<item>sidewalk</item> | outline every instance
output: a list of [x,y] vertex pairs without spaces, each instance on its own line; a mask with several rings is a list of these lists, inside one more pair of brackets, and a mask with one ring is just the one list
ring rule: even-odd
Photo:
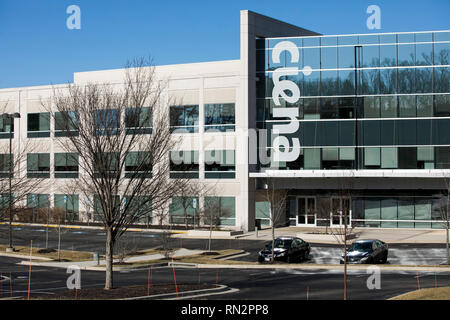
[[[364,228],[356,228],[352,231],[356,234],[356,239],[377,239],[391,244],[410,243],[422,243],[445,244],[445,230],[435,229],[437,230],[413,229],[386,229]],[[319,231],[325,231],[325,228],[285,227],[283,228],[275,228],[275,236],[296,236],[306,241],[314,243],[337,244],[337,238],[331,234],[320,234]],[[272,236],[270,227],[259,231],[253,231],[236,237],[240,239],[251,240],[271,240]]]
[[[378,239],[388,243],[409,243],[424,244],[428,243],[435,244],[445,244],[445,229],[404,229],[400,228],[394,229],[364,228],[355,228],[353,231],[359,239]],[[336,237],[331,234],[320,234],[319,231],[325,231],[325,227],[283,227],[275,229],[275,236],[296,236],[306,241],[314,243],[335,244],[337,243]],[[212,236],[213,239],[231,239],[254,240],[271,240],[271,228],[266,228],[262,230],[252,231],[234,236],[222,235]],[[186,230],[170,230],[139,228],[129,228],[127,232],[141,232],[160,233],[170,231],[176,238],[197,239],[203,239],[209,237],[193,236],[188,236]],[[74,229],[92,229],[103,230],[103,227],[94,226],[61,225],[61,228]],[[25,226],[23,225],[46,227],[58,227],[58,225],[35,224],[25,223],[13,223],[14,226]],[[7,223],[0,223],[1,225]]]

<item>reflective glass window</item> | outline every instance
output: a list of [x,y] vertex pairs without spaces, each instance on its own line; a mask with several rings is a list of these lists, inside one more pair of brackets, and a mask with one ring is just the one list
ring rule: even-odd
[[395,94],[397,91],[397,73],[396,69],[383,69],[381,70],[380,71],[380,84],[379,88],[381,94]]
[[397,116],[397,100],[395,96],[381,96],[380,99],[380,109],[381,113],[380,114],[381,118],[393,118]]
[[307,169],[320,169],[321,155],[321,150],[318,148],[313,149],[307,148],[308,149],[304,149],[304,168]]
[[448,67],[437,67],[432,70],[434,70],[433,77],[433,91],[437,93],[446,93],[450,92],[450,72]]
[[362,46],[361,60],[359,66],[362,67],[368,68],[373,67],[379,67],[380,65],[380,51],[379,46]]
[[225,104],[205,104],[204,108],[205,110],[205,131],[212,129],[222,131],[234,131],[235,127],[235,103],[227,103]]
[[398,149],[398,155],[399,169],[417,169],[417,148],[415,147],[401,147],[399,148]]
[[432,83],[433,72],[432,68],[425,67],[423,68],[416,68],[415,71],[415,83],[416,93],[431,93],[433,92],[433,88]]
[[367,118],[376,118],[380,117],[380,109],[379,98],[377,97],[364,97],[364,117]]
[[339,86],[339,94],[342,95],[354,95],[355,93],[355,72],[351,70],[339,70],[338,72]]
[[380,166],[380,148],[378,147],[371,147],[367,148],[368,147],[364,148],[364,165],[367,166],[371,167],[372,166]]
[[446,116],[450,116],[450,95],[436,95],[435,98],[435,116],[440,117]]
[[416,120],[399,120],[398,122],[397,120],[398,134],[398,143],[401,145],[414,145],[417,143],[416,136]]
[[436,163],[435,165],[436,169],[449,169],[450,167],[450,147],[435,147]]
[[448,65],[450,60],[450,43],[434,43],[434,65]]
[[383,67],[393,67],[397,66],[397,46],[395,45],[381,45],[380,48],[380,66]]
[[182,106],[170,106],[170,125],[172,131],[181,132],[198,132],[198,105],[186,105]]
[[399,117],[416,117],[416,97],[412,95],[409,95],[405,96],[400,96],[398,97],[399,101]]
[[[384,220],[397,220],[397,199],[394,199],[391,198],[387,199],[382,199],[381,202],[381,219]],[[396,228],[397,226],[397,222],[389,221],[382,221],[381,223],[381,227],[384,228]]]
[[[414,199],[412,198],[400,198],[398,202],[398,220],[414,220]],[[414,222],[398,222],[398,227],[402,228],[414,228]]]
[[381,168],[385,169],[389,169],[398,168],[397,148],[395,147],[391,147],[387,148],[382,146],[381,151]]
[[420,117],[432,117],[433,115],[433,96],[429,95],[418,95],[417,98],[417,116]]
[[338,68],[337,47],[321,47],[321,69],[334,69]]
[[415,93],[416,68],[401,68],[403,69],[398,69],[398,73],[397,86],[398,93],[403,94]]

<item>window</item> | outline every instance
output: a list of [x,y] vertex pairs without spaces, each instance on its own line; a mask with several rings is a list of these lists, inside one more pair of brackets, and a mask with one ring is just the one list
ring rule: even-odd
[[128,206],[128,212],[133,215],[134,219],[133,218],[134,222],[141,223],[146,223],[147,225],[152,223],[152,204],[150,196],[143,196],[135,195],[131,201],[131,196],[125,196],[122,201],[125,206],[129,205]]
[[321,151],[318,147],[317,149],[304,149],[304,169],[320,169],[321,155]]
[[199,155],[198,151],[170,151],[170,178],[186,178],[199,179],[199,168],[198,155]]
[[[99,222],[103,221],[105,216],[104,217],[104,213],[100,199],[99,195],[94,195],[94,204],[93,208],[94,214],[94,221]],[[115,209],[113,210],[120,210],[120,196],[116,195],[111,195],[109,201],[112,205],[111,206],[111,211],[114,207]]]
[[27,126],[28,132],[27,137],[29,138],[44,137],[50,137],[50,113],[30,113],[26,116],[28,117],[28,122]]
[[182,106],[170,106],[170,123],[171,131],[177,133],[191,133],[198,132],[198,127],[199,109],[198,105],[186,105]]
[[397,149],[398,148],[388,147],[382,147],[381,150],[381,168],[385,169],[389,169],[398,168]]
[[30,154],[30,152],[27,156],[27,178],[50,178],[50,153],[36,153]]
[[27,197],[27,207],[30,208],[36,209],[43,208],[48,208],[50,204],[49,201],[49,195],[47,194],[28,194]]
[[126,157],[125,162],[125,177],[130,178],[139,176],[140,177],[151,178],[152,174],[152,161],[151,152],[135,151],[133,152],[129,152]]
[[94,121],[95,131],[96,135],[113,135],[117,134],[120,127],[120,113],[118,109],[103,109],[99,110],[94,110]]
[[440,117],[446,116],[450,116],[450,95],[436,95],[435,98],[435,116]]
[[197,197],[191,197],[185,196],[183,197],[179,196],[171,198],[171,203],[169,209],[170,222],[175,224],[196,225],[200,223],[198,214],[199,198]]
[[14,119],[8,118],[1,118],[0,116],[0,139],[9,139],[11,135],[11,138],[14,138]]
[[416,101],[415,96],[399,96],[399,117],[415,117],[416,115]]
[[373,167],[378,168],[380,165],[380,148],[378,147],[373,147],[369,148],[364,148],[364,167],[369,168]]
[[215,178],[224,179],[226,178],[231,179],[235,178],[235,150],[206,150],[205,153],[205,178],[209,179],[210,178],[214,179]]
[[78,153],[54,153],[55,178],[78,178]]
[[100,177],[105,178],[114,177],[118,174],[119,168],[119,153],[109,152],[107,153],[96,153],[93,160],[94,169],[95,173],[95,177],[100,178]]
[[367,118],[376,118],[380,117],[380,111],[379,98],[377,97],[364,97],[364,117]]
[[205,131],[211,130],[214,131],[219,131],[223,132],[228,131],[235,131],[235,103],[227,103],[225,104],[205,104]]
[[205,218],[204,224],[209,225],[234,226],[236,225],[236,214],[235,197],[205,197]]
[[79,196],[76,194],[54,194],[54,207],[62,211],[64,219],[64,221],[78,221],[79,205]]
[[66,111],[62,112],[55,112],[55,137],[78,136],[78,126],[79,116],[78,112],[72,111]]
[[449,169],[450,167],[450,147],[435,147],[436,153],[436,169]]
[[417,169],[417,148],[415,147],[401,147],[399,148],[398,149],[398,155],[399,169]]
[[[13,170],[14,169],[9,167],[14,165],[12,162],[11,154],[0,154],[0,178],[8,178],[9,176],[10,170],[11,168]],[[12,172],[11,172],[12,174],[14,173]]]
[[125,112],[125,118],[126,134],[148,134],[152,133],[152,109],[149,107],[144,107],[140,108],[127,108]]

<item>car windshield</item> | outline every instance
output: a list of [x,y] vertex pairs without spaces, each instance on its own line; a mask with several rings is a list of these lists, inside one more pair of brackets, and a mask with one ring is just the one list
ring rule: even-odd
[[348,250],[349,251],[355,251],[364,252],[371,251],[372,249],[372,242],[356,242],[358,243],[353,243]]
[[[276,239],[274,242],[274,248],[279,248],[286,249],[290,248],[292,241],[293,240],[287,239]],[[272,249],[272,242],[269,242],[266,247],[270,250]]]

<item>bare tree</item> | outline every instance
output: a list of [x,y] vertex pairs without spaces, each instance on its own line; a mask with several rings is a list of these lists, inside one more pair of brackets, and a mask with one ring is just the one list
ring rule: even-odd
[[56,127],[64,132],[65,137],[57,140],[61,148],[69,153],[78,153],[80,172],[77,180],[78,186],[85,197],[93,197],[94,213],[104,226],[106,233],[106,269],[105,290],[113,288],[113,251],[115,243],[124,233],[130,225],[149,214],[165,207],[170,198],[187,182],[183,179],[169,179],[168,152],[176,147],[178,141],[170,134],[168,108],[160,106],[164,84],[155,77],[155,71],[149,60],[141,58],[128,63],[124,72],[124,83],[119,85],[101,83],[81,85],[69,84],[64,91],[54,91],[53,104],[55,109],[50,109]]
[[[0,210],[0,220],[9,221],[9,248],[13,248],[13,238],[11,225],[18,213],[22,203],[26,200],[28,195],[32,194],[45,189],[45,184],[50,168],[44,168],[38,164],[33,162],[31,158],[29,158],[29,154],[37,153],[38,150],[42,150],[39,143],[31,140],[27,140],[18,144],[13,144],[11,135],[9,145],[5,144],[0,144],[0,191],[2,210]],[[5,131],[12,135],[13,118],[1,118],[0,120],[4,128],[9,125],[9,128]],[[3,114],[7,108],[7,104],[3,104],[2,109]]]
[[269,213],[263,212],[261,213],[270,219],[271,232],[272,238],[272,242],[271,263],[274,263],[274,252],[275,232],[275,228],[285,223],[286,223],[286,206],[288,191],[290,190],[284,189],[275,189],[275,183],[273,179],[263,179],[263,190],[264,188],[263,196],[264,200],[269,203]]
[[[217,197],[205,196],[204,197],[203,207],[200,209],[199,214],[201,220],[204,225],[208,226],[209,230],[208,247],[208,251],[211,252],[212,236],[213,229],[219,228],[222,224],[222,220],[227,218],[231,216],[231,211],[226,208],[224,208],[221,202],[221,199]],[[205,193],[202,194],[205,195]]]
[[332,227],[329,229],[336,240],[338,244],[342,245],[344,265],[344,300],[347,300],[347,245],[354,228],[350,223],[351,198],[353,182],[353,175],[348,177],[343,177],[339,178],[340,185],[337,193],[337,197],[331,199],[331,220],[333,223],[333,219],[339,219],[338,227]]

